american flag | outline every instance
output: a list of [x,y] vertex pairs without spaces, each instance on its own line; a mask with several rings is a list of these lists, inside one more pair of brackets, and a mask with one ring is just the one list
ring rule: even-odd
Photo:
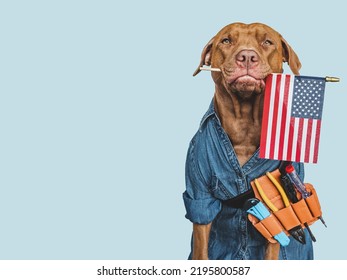
[[323,107],[325,84],[325,78],[317,77],[297,76],[285,74],[272,74],[267,77],[265,90],[263,115],[260,148],[260,157],[262,158],[300,162],[313,163],[317,163],[320,136],[322,112]]

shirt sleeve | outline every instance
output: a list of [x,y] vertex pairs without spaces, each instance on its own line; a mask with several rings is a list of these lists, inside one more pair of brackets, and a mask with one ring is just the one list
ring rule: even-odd
[[209,182],[207,182],[211,180],[206,180],[207,175],[206,173],[204,177],[202,171],[197,163],[197,159],[194,153],[194,148],[192,144],[188,152],[186,164],[186,190],[183,194],[183,198],[186,210],[186,218],[190,220],[191,222],[199,224],[210,224],[221,210],[221,201],[215,198],[209,190]]

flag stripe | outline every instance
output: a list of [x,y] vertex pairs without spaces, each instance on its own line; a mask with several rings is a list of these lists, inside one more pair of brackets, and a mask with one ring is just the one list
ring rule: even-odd
[[274,100],[274,96],[276,81],[276,77],[273,77],[272,82],[271,91],[270,91],[269,110],[269,115],[267,132],[267,136],[266,149],[265,154],[266,158],[269,158],[270,156],[271,144],[271,139],[272,139],[271,135],[273,120],[273,116]]
[[311,148],[310,151],[309,162],[313,162],[314,160],[314,150],[316,149],[314,149],[316,141],[317,126],[317,122],[318,121],[314,120],[312,122],[312,133],[311,133],[312,135],[310,144]]
[[308,120],[310,119],[301,119],[303,123],[302,132],[301,150],[300,155],[300,162],[304,162],[305,158],[306,151],[306,147],[307,134]]
[[281,142],[280,139],[283,134],[282,131],[283,115],[284,103],[283,101],[285,92],[285,88],[286,76],[279,75],[281,76],[281,78],[279,87],[278,100],[277,104],[278,110],[277,114],[278,118],[276,124],[275,140],[274,147],[274,159],[279,159],[279,154]]
[[279,143],[278,159],[284,159],[283,156],[285,155],[287,146],[285,140],[288,128],[288,121],[287,121],[290,117],[290,111],[288,107],[288,98],[289,90],[291,83],[290,75],[286,75],[285,78],[284,88],[283,97],[283,102],[282,100],[283,105],[282,110],[281,125]]
[[316,132],[315,136],[316,140],[315,138],[314,154],[313,159],[313,163],[317,163],[318,159],[318,153],[320,138],[321,121],[320,120],[316,120],[317,124]]
[[312,125],[313,121],[312,119],[308,119],[307,124],[307,136],[305,150],[305,156],[303,162],[309,162],[310,156],[311,147],[312,131]]
[[281,75],[277,75],[276,80],[276,86],[274,94],[273,112],[272,129],[271,134],[271,138],[270,147],[273,145],[274,148],[270,149],[270,158],[276,159],[276,157],[274,157],[276,146],[276,134],[278,119],[278,115],[279,105],[278,107],[279,101],[279,96],[281,92],[281,80],[282,76]]
[[288,161],[292,160],[293,149],[294,135],[295,124],[295,120],[294,118],[290,118],[289,127],[288,145],[287,158]]
[[285,93],[288,95],[288,99],[286,123],[286,127],[284,139],[284,143],[283,160],[290,160],[290,158],[288,155],[288,149],[292,150],[291,149],[291,144],[288,139],[292,139],[292,136],[290,134],[291,128],[292,130],[291,121],[291,115],[292,97],[292,93],[294,82],[294,77],[296,77],[292,75],[288,75],[290,76],[289,88],[288,90],[290,91]]
[[265,158],[265,154],[267,138],[267,131],[269,115],[269,103],[272,83],[273,77],[273,75],[269,75],[266,80],[266,86],[264,95],[264,106],[263,110],[262,127],[261,139],[260,148],[260,157]]
[[301,118],[296,118],[296,122],[298,122],[297,138],[296,145],[296,150],[295,157],[294,157],[296,162],[300,162],[301,146],[302,141],[303,127],[303,119]]

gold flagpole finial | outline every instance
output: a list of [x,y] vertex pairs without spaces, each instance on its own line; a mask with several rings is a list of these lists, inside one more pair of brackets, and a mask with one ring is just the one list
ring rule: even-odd
[[328,77],[328,75],[325,79],[326,82],[340,82],[340,78],[334,77]]

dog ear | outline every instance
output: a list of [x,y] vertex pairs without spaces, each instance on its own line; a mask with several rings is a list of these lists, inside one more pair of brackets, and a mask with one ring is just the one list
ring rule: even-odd
[[301,63],[297,55],[291,47],[286,41],[285,39],[281,38],[282,42],[283,52],[283,62],[287,62],[294,75],[299,75],[299,71],[301,67]]
[[204,65],[208,65],[207,66],[211,65],[211,53],[212,45],[214,40],[214,36],[207,44],[204,48],[202,52],[201,57],[200,63],[198,67],[193,74],[193,76],[195,76],[201,71],[200,68],[201,67]]

